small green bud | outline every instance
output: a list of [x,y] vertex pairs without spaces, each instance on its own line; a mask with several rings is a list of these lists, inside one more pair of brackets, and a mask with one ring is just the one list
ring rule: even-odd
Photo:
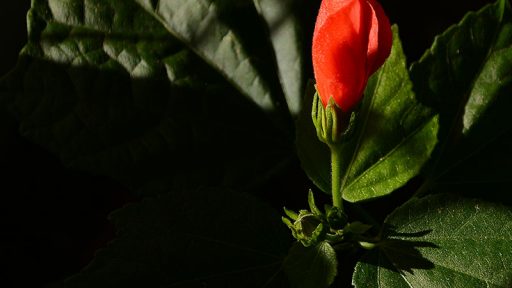
[[285,213],[291,218],[297,216],[294,222],[289,219],[285,217],[282,217],[282,220],[292,232],[293,237],[299,241],[306,247],[314,245],[324,240],[325,236],[327,232],[327,226],[324,225],[322,217],[314,214],[306,210],[300,210],[298,216],[295,212],[285,209]]
[[332,229],[341,229],[347,224],[348,218],[338,207],[330,207],[327,213],[327,221]]

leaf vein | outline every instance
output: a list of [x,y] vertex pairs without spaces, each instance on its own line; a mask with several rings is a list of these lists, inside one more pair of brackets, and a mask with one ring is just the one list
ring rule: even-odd
[[[411,133],[404,138],[395,146],[387,153],[362,173],[357,176],[357,177],[345,188],[348,189],[360,179],[370,172],[372,172],[372,170],[377,168],[381,163],[385,161],[390,157],[392,157],[393,153],[400,148],[405,143],[422,131],[424,127],[431,123],[428,121],[419,126]],[[381,181],[387,181],[390,179],[384,179]],[[429,118],[432,119],[433,117]]]

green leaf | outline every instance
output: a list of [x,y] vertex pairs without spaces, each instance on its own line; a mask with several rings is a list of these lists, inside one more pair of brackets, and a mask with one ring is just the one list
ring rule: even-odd
[[492,203],[455,197],[446,195],[437,195],[419,199],[414,199],[401,206],[388,216],[385,222],[388,228],[384,233],[385,240],[374,250],[370,252],[359,261],[354,272],[353,283],[357,288],[387,287],[509,287],[512,283],[512,253],[512,209]]
[[432,46],[419,61],[411,66],[411,78],[420,100],[440,112],[440,145],[431,167],[431,172],[423,189],[431,188],[437,191],[467,191],[475,195],[479,191],[492,191],[496,193],[508,193],[512,174],[512,154],[508,148],[512,143],[512,124],[510,117],[512,82],[512,10],[509,2],[501,0],[476,12],[468,13],[459,24],[453,26],[436,38]]
[[253,0],[258,11],[267,24],[277,61],[277,67],[279,71],[280,82],[281,82],[290,112],[295,115],[299,113],[302,106],[301,102],[305,86],[303,71],[303,51],[300,27],[297,14],[293,12],[300,10],[295,6],[298,6],[298,1],[290,0]]
[[[398,34],[398,30],[395,25],[393,48],[390,56],[384,65],[369,80],[358,116],[354,135],[343,143],[341,158],[343,175],[342,184],[342,190],[344,199],[351,202],[366,200],[386,195],[405,184],[409,180],[418,174],[424,164],[428,159],[437,141],[436,137],[438,125],[437,119],[429,109],[416,101],[409,78],[405,59]],[[304,169],[312,180],[325,192],[330,193],[330,161],[329,150],[324,144],[317,140],[309,113],[303,112],[297,122],[297,140],[298,152]],[[311,109],[311,99],[307,99],[304,110]]]
[[437,119],[428,109],[416,101],[406,67],[406,61],[398,34],[398,30],[395,25],[393,46],[391,55],[381,69],[369,79],[361,109],[359,122],[360,126],[358,135],[355,136],[353,141],[349,142],[342,157],[346,159],[344,168],[346,172],[342,181],[342,191],[344,199],[353,202],[370,199],[388,194],[400,187],[419,173],[423,165],[428,159],[437,141],[436,135],[438,126]]
[[[241,34],[242,27],[250,29],[256,12],[252,1],[224,1],[202,0],[182,0],[164,1],[136,0],[141,6],[160,22],[173,35],[184,43],[198,55],[224,75],[228,80],[261,107],[266,110],[272,110],[283,104],[282,90],[279,86],[271,85],[277,78],[270,78],[259,69],[265,69],[269,75],[276,76],[275,71],[256,62],[262,59],[255,59],[253,53],[260,47],[265,47],[267,39],[251,42],[249,37],[258,38],[255,34],[262,31],[246,30]],[[288,12],[285,5],[282,13]],[[272,69],[276,65],[271,63]]]
[[[280,164],[290,155],[289,142],[278,130],[268,114],[241,95],[219,72],[185,46],[156,19],[133,1],[34,0],[28,16],[29,42],[22,52],[18,66],[0,90],[9,90],[9,105],[20,122],[22,134],[58,155],[67,166],[110,176],[141,194],[165,192],[170,185],[218,185],[243,188],[265,181],[267,173]],[[255,80],[254,88],[261,82]]]
[[305,247],[298,242],[293,245],[284,263],[285,270],[293,286],[299,288],[325,288],[330,286],[336,277],[338,267],[338,263],[336,257],[336,252],[330,244],[324,241],[314,246],[309,247]]
[[281,266],[290,243],[287,228],[281,222],[276,211],[251,197],[228,191],[208,189],[196,191],[177,191],[122,208],[112,214],[111,219],[117,228],[119,236],[112,243],[98,251],[95,258],[83,271],[56,285],[54,287],[257,287],[289,287]]

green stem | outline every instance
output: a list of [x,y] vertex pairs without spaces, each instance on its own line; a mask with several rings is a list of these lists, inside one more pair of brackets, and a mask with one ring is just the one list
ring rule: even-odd
[[341,186],[341,164],[340,153],[336,147],[330,147],[331,151],[331,179],[332,189],[333,205],[343,211],[342,195]]

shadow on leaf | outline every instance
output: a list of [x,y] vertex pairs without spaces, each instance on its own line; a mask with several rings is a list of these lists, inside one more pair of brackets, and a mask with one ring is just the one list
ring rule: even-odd
[[430,242],[422,241],[412,241],[397,239],[389,239],[382,242],[381,246],[381,250],[388,259],[392,267],[383,267],[398,272],[405,271],[414,275],[413,269],[430,269],[434,268],[434,264],[426,258],[424,258],[418,248],[438,248],[440,247]]
[[433,243],[425,241],[414,240],[415,237],[422,237],[430,233],[433,230],[427,230],[409,233],[396,232],[396,231],[388,226],[384,228],[384,235],[387,237],[378,244],[378,253],[373,253],[373,255],[368,255],[361,260],[363,262],[390,270],[402,274],[406,272],[414,275],[414,269],[422,269],[426,270],[434,268],[434,263],[423,256],[420,250],[422,248],[439,248],[439,246]]
[[[94,61],[106,60],[100,57],[90,63],[80,64],[55,63],[49,59],[22,54],[17,68],[2,81],[0,91],[7,91],[2,100],[19,122],[23,136],[40,145],[58,156],[66,166],[111,177],[130,188],[137,194],[154,195],[165,191],[175,181],[183,182],[184,175],[193,175],[185,182],[194,185],[200,180],[208,184],[232,187],[250,187],[259,183],[262,173],[266,175],[269,166],[259,169],[266,158],[274,163],[279,162],[271,159],[282,159],[280,153],[287,150],[287,141],[273,127],[271,118],[231,87],[223,78],[188,51],[170,47],[159,52],[166,63],[154,62],[144,77],[136,77],[122,65],[112,60],[96,66]],[[250,179],[240,172],[244,162],[251,169],[249,175],[260,175]],[[252,144],[263,149],[248,156],[244,148]],[[118,38],[116,41],[132,43],[129,38]],[[54,38],[45,39],[45,45],[52,45]],[[264,131],[255,136],[252,131]],[[271,144],[271,139],[279,139]]]

